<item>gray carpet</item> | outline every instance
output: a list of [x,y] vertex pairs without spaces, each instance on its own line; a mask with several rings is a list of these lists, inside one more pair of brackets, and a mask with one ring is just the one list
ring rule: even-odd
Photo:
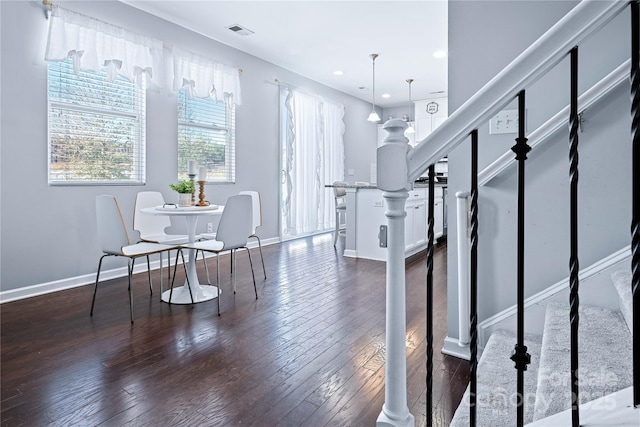
[[[516,335],[512,332],[499,330],[493,333],[488,340],[478,364],[478,381],[477,394],[478,398],[477,415],[478,425],[502,427],[516,424],[516,408],[515,404],[517,372],[510,358],[516,342]],[[532,361],[524,375],[525,383],[525,423],[533,422],[534,398],[535,400],[538,363],[540,357],[541,337],[536,335],[525,335],[525,342]],[[462,401],[450,425],[452,427],[469,427],[469,388],[467,388]]]
[[[580,402],[585,403],[631,386],[632,382],[632,342],[631,273],[624,271],[612,273],[611,277],[620,296],[620,311],[591,306],[581,306],[579,310],[579,358]],[[525,424],[542,419],[570,408],[570,323],[568,303],[551,303],[547,305],[543,337],[526,335],[526,344],[532,357],[532,363],[525,375]],[[516,418],[515,403],[509,401],[516,393],[516,375],[513,363],[509,359],[516,341],[514,332],[498,331],[491,334],[478,365],[478,426],[499,426],[514,425]],[[469,426],[468,387],[451,423],[451,427],[464,427]]]
[[[579,358],[580,402],[584,403],[630,386],[632,382],[632,367],[631,363],[632,345],[632,337],[620,312],[600,307],[581,306],[579,310],[580,323],[579,336]],[[547,306],[539,370],[535,407],[534,420],[538,420],[570,408],[570,334],[569,305],[565,303],[552,303]]]
[[611,274],[611,278],[618,292],[620,300],[620,310],[630,330],[633,334],[632,290],[631,283],[632,276],[630,271],[617,271]]

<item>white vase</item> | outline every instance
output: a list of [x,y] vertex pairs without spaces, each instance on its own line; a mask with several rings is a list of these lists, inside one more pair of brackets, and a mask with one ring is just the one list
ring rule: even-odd
[[192,206],[192,197],[191,193],[178,193],[178,206],[184,207],[191,206]]

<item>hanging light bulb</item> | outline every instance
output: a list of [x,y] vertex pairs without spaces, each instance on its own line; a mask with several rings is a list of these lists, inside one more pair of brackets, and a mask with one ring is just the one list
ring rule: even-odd
[[407,124],[408,122],[408,127],[405,131],[405,133],[410,134],[414,134],[415,130],[412,124],[411,118],[412,104],[411,89],[411,85],[413,81],[413,79],[408,79],[406,80],[409,86],[409,112],[408,119]]
[[372,58],[373,73],[372,86],[372,111],[367,119],[368,121],[372,122],[376,122],[380,121],[380,117],[378,115],[375,110],[375,60],[378,56],[379,55],[374,53],[369,56]]

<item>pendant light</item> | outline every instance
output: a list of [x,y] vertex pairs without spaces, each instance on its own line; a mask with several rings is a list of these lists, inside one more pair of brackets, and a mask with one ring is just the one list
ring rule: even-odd
[[372,86],[372,111],[367,119],[368,121],[372,122],[376,122],[380,121],[380,117],[378,115],[375,110],[375,60],[378,56],[379,55],[374,53],[369,56],[372,58],[373,73]]
[[411,85],[413,81],[413,79],[407,79],[406,82],[408,83],[409,87],[409,112],[408,119],[407,124],[408,122],[408,127],[405,131],[405,133],[409,134],[413,134],[415,133],[415,129],[412,125],[411,115],[412,109]]

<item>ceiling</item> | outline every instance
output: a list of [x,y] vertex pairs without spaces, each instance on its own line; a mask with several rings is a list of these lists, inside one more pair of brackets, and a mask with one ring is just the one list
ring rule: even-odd
[[[433,52],[447,50],[447,2],[443,0],[401,1],[303,1],[222,1],[120,0],[125,3],[321,83],[369,102],[372,98],[372,53],[380,54],[375,63],[375,104],[384,107],[400,106],[409,102],[409,86],[406,80],[412,78],[412,100],[443,96],[447,89],[447,58],[434,58]],[[236,24],[254,32],[244,37],[227,28]],[[337,70],[343,71],[343,75],[337,76],[332,73]],[[390,98],[381,97],[386,93]]]

